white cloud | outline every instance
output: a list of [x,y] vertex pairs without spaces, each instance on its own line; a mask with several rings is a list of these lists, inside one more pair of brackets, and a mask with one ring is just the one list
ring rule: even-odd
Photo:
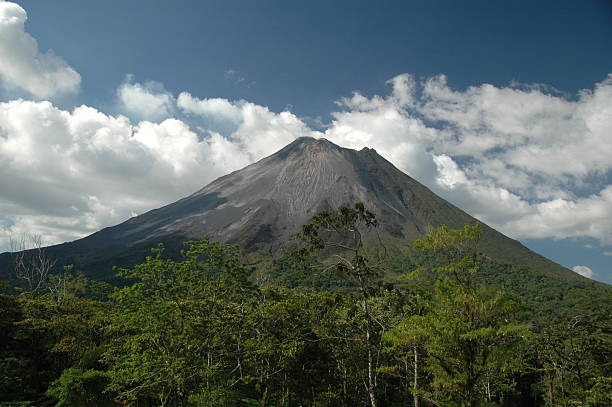
[[129,74],[127,79],[117,90],[117,95],[121,111],[138,120],[148,120],[157,121],[171,117],[173,113],[175,101],[173,95],[166,91],[162,84],[154,81],[149,81],[143,84],[132,82],[133,77]]
[[511,235],[524,237],[537,238],[553,237],[559,239],[573,237],[589,237],[594,238],[607,245],[612,245],[612,186],[608,186],[600,192],[584,198],[578,198],[574,200],[558,199],[532,204],[527,207],[524,213],[512,220],[500,227]]
[[612,251],[605,251],[607,252],[603,252],[602,255],[605,256],[612,256]]
[[595,86],[595,90],[581,92],[576,101],[545,93],[538,88],[521,89],[510,87],[499,88],[488,84],[470,87],[463,92],[451,90],[444,75],[424,81],[422,97],[416,111],[446,130],[445,136],[436,142],[434,148],[454,156],[470,156],[479,163],[486,163],[491,160],[500,160],[506,169],[519,173],[528,178],[548,177],[548,182],[561,183],[578,180],[591,175],[602,175],[612,169],[612,142],[609,136],[612,132],[612,74]]
[[199,99],[186,92],[182,92],[179,96],[177,102],[178,108],[192,119],[199,120],[205,130],[219,133],[224,136],[239,144],[248,155],[250,160],[256,161],[280,149],[297,137],[306,136],[317,136],[317,133],[309,129],[303,121],[289,111],[278,113],[272,112],[266,107],[242,100],[234,102],[219,98]]
[[594,275],[594,273],[589,267],[585,266],[577,265],[572,268],[573,271],[581,275],[590,279],[592,279]]
[[229,120],[237,124],[241,121],[242,117],[240,108],[226,99],[218,98],[199,99],[194,97],[189,92],[183,92],[179,94],[177,103],[178,107],[188,113],[199,115],[221,118]]
[[77,92],[80,87],[81,76],[62,59],[50,51],[43,53],[39,51],[37,41],[25,31],[25,23],[27,19],[27,13],[23,8],[14,3],[0,0],[0,81],[4,87],[10,90],[21,89],[38,98],[50,98],[58,95]]

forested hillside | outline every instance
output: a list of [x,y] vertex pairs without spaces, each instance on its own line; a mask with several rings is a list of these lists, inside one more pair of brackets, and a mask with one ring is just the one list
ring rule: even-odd
[[86,278],[72,268],[44,277],[35,285],[5,286],[0,302],[0,405],[115,406],[537,406],[609,406],[612,401],[612,295],[607,286],[565,281],[544,275],[528,274],[532,280],[520,278],[521,267],[498,263],[481,254],[482,237],[479,224],[455,230],[442,226],[404,249],[365,244],[365,237],[377,228],[377,218],[360,205],[317,214],[299,232],[300,245],[258,269],[245,265],[238,248],[206,240],[186,242],[181,260],[168,259],[162,247],[155,248],[145,262],[129,269],[116,270],[124,282],[120,288]]

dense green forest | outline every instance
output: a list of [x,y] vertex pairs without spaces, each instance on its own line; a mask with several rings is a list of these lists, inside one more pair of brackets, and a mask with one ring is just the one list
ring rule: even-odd
[[205,240],[186,243],[180,259],[167,257],[162,247],[156,248],[143,264],[117,272],[125,280],[121,288],[88,279],[70,267],[59,273],[38,276],[40,281],[5,284],[0,300],[0,405],[115,406],[450,406],[612,406],[612,296],[610,291],[538,276],[515,266],[497,263],[479,253],[480,228],[477,224],[457,231],[442,226],[405,249],[365,244],[366,236],[376,236],[376,217],[359,205],[317,214],[298,234],[301,245],[256,269],[245,265],[238,248]]

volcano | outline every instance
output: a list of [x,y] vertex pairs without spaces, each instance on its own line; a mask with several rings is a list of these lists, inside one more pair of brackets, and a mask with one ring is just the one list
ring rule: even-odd
[[[398,169],[372,149],[366,148],[358,151],[340,147],[325,139],[299,138],[279,151],[249,166],[219,178],[191,195],[176,202],[132,218],[116,226],[109,227],[79,240],[49,247],[47,253],[64,264],[73,264],[95,278],[103,278],[113,275],[112,266],[129,266],[141,261],[154,245],[163,243],[170,247],[179,247],[181,242],[206,236],[216,241],[239,245],[246,253],[261,252],[267,255],[276,255],[282,252],[293,234],[319,210],[333,210],[339,206],[363,202],[366,208],[376,214],[381,234],[395,241],[406,244],[424,235],[430,228],[445,225],[456,228],[475,223],[476,219],[436,195],[427,188]],[[522,265],[558,277],[576,279],[582,277],[531,251],[518,242],[483,224],[484,232],[481,249],[487,256],[502,262]],[[9,256],[5,253],[0,259],[3,275],[9,268]]]

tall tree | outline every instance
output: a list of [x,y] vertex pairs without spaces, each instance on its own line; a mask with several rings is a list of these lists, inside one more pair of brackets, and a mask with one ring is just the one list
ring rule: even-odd
[[427,312],[428,300],[420,291],[415,289],[410,294],[406,305],[403,307],[401,320],[394,326],[384,334],[383,339],[388,345],[387,351],[398,358],[395,365],[386,367],[387,371],[394,372],[402,369],[406,378],[406,382],[412,394],[413,403],[414,407],[419,407],[422,395],[421,384],[424,380],[423,375],[423,365],[422,358],[424,353],[423,346],[425,339],[424,332],[417,327],[412,325],[410,317],[415,316],[422,316]]
[[378,403],[376,392],[378,377],[378,366],[381,343],[379,333],[386,328],[374,316],[371,310],[371,296],[374,285],[380,275],[380,269],[366,254],[364,243],[365,236],[377,226],[377,221],[375,215],[366,209],[362,203],[358,203],[353,207],[341,206],[334,212],[323,211],[318,213],[307,223],[303,225],[298,236],[306,245],[294,252],[296,259],[303,261],[310,256],[323,252],[323,256],[327,264],[327,269],[335,271],[348,277],[356,282],[361,298],[361,312],[364,325],[364,339],[367,362],[367,371],[364,383],[371,406],[377,407]]
[[440,275],[435,285],[434,294],[427,313],[410,317],[407,322],[396,329],[406,329],[414,341],[421,339],[427,358],[427,369],[432,377],[431,390],[423,396],[438,405],[472,407],[500,402],[504,395],[512,386],[512,373],[521,371],[522,366],[517,354],[521,349],[529,332],[526,326],[513,322],[522,309],[516,298],[497,289],[476,284],[473,278],[479,267],[477,247],[480,236],[480,226],[467,226],[462,230],[453,230],[442,226],[415,243],[416,247],[426,251],[440,260],[434,271]]

